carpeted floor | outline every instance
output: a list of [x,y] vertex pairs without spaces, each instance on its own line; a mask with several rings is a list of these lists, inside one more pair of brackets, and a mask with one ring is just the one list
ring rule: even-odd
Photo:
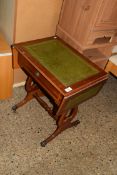
[[10,100],[0,101],[0,175],[117,175],[117,79],[111,76],[110,75],[109,79],[102,89],[99,94],[86,102],[82,103],[79,107],[79,112],[78,117],[81,122],[77,127],[68,129],[51,142],[44,148],[40,146],[40,142],[50,134],[55,128],[55,123],[45,110],[38,104],[36,100],[33,100],[21,108],[15,113],[11,112],[11,107],[18,102],[25,96],[25,92],[24,87],[15,88],[13,96]]

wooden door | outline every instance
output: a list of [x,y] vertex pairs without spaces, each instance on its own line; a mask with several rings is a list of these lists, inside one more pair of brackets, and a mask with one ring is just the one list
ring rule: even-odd
[[59,23],[57,27],[57,35],[63,39],[71,45],[77,49],[81,49],[86,42],[87,42],[87,38],[92,29],[93,23],[95,19],[96,14],[98,7],[100,4],[100,0],[95,1],[93,0],[64,0],[64,1],[60,17]]
[[94,30],[110,30],[117,29],[117,0],[100,0],[100,8],[99,8],[97,17],[96,22],[94,28]]
[[84,0],[83,1],[79,0],[64,0],[63,6],[60,18],[59,24],[58,26],[67,33],[68,33],[71,37],[76,27],[78,19],[79,20],[80,20],[81,14],[81,5],[82,5]]

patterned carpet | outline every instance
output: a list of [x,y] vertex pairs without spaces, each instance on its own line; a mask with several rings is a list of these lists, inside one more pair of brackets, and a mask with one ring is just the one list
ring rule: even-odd
[[79,106],[79,110],[78,117],[81,123],[77,127],[68,129],[57,137],[44,148],[40,146],[40,141],[46,138],[49,134],[53,132],[56,126],[54,121],[42,107],[38,104],[36,100],[33,100],[21,108],[20,107],[16,113],[11,112],[11,107],[18,102],[25,96],[25,92],[24,87],[15,88],[11,99],[3,101],[0,101],[0,175],[117,175],[117,78],[110,76],[109,79],[97,96],[83,103]]

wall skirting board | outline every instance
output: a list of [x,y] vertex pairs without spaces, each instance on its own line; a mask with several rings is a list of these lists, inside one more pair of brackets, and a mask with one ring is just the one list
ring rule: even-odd
[[24,82],[16,83],[13,85],[13,88],[23,86],[25,85],[25,80]]

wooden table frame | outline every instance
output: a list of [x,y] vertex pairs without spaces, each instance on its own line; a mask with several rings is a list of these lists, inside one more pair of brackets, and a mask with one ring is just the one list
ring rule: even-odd
[[[96,75],[90,77],[85,80],[78,82],[74,83],[76,84],[71,85],[72,91],[68,92],[65,91],[66,86],[64,85],[59,81],[43,66],[35,60],[27,53],[25,49],[22,48],[22,45],[34,43],[32,42],[41,42],[45,40],[49,40],[54,38],[53,37],[49,38],[51,37],[45,39],[16,44],[13,47],[17,50],[18,54],[18,60],[19,64],[24,71],[25,71],[28,76],[25,87],[27,94],[25,98],[19,103],[13,106],[12,109],[15,111],[33,98],[36,98],[39,103],[40,103],[42,107],[44,107],[51,117],[55,119],[57,127],[56,129],[48,138],[41,142],[41,146],[45,147],[44,146],[53,139],[64,130],[73,126],[77,126],[80,123],[79,120],[74,120],[76,116],[78,109],[78,104],[75,105],[70,108],[66,108],[67,103],[73,96],[76,97],[91,87],[96,87],[101,84],[100,88],[99,89],[96,93],[98,92],[104,83],[107,78],[107,74],[101,69],[92,63],[86,58],[75,50],[62,41],[61,39],[57,38],[58,39],[69,47],[76,53],[80,55],[88,62],[100,72]],[[53,105],[53,108],[50,108],[46,102],[42,99],[42,96],[48,96]]]

